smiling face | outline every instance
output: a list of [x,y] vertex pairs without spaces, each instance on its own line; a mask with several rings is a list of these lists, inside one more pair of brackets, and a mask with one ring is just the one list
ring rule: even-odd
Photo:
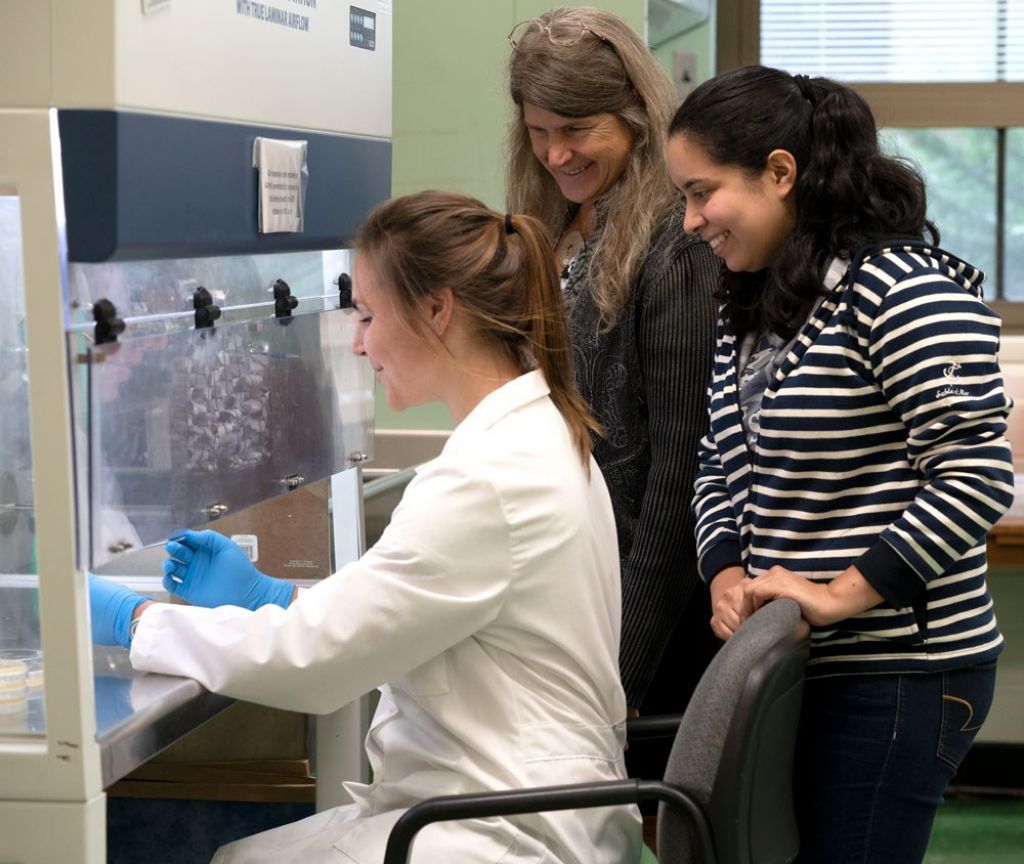
[[686,201],[685,231],[700,235],[732,272],[754,272],[762,270],[771,263],[795,224],[794,187],[796,175],[795,161],[787,151],[776,150],[769,153],[763,172],[753,173],[736,165],[723,165],[712,160],[704,148],[682,133],[670,138],[666,152],[670,175]]
[[634,137],[628,125],[615,114],[601,113],[581,118],[568,118],[526,102],[522,109],[524,123],[528,131],[534,155],[554,178],[566,200],[581,205],[591,205],[602,197],[620,178],[628,165]]
[[386,395],[389,406],[397,411],[439,399],[437,365],[440,348],[423,333],[419,332],[402,316],[396,301],[366,256],[359,256],[353,272],[353,304],[359,317],[352,347],[354,354],[368,358]]

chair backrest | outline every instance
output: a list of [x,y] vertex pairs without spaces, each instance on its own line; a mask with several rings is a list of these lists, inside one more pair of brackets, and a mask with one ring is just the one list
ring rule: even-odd
[[[798,605],[790,600],[777,600],[762,607],[723,645],[701,678],[681,722],[666,768],[664,781],[683,787],[701,803],[709,815],[718,864],[781,864],[795,859],[799,846],[792,796],[793,761],[809,642],[807,625],[802,621]],[[663,864],[689,864],[695,860],[686,820],[662,804],[658,821],[658,859]]]

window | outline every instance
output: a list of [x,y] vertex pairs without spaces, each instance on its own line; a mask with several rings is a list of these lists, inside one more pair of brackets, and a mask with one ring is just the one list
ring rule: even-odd
[[853,82],[975,82],[1020,81],[1024,76],[1024,4],[1015,0],[974,0],[968,5],[959,0],[760,0],[760,53],[763,64]]
[[928,180],[928,214],[939,227],[941,245],[986,272],[985,295],[988,300],[1001,299],[995,288],[1002,282],[1001,275],[997,186],[1000,134],[997,130],[984,128],[909,128],[889,127],[881,130],[880,138],[883,151],[908,158],[916,164]]
[[854,86],[871,106],[883,131],[883,147],[913,160],[922,170],[929,184],[929,214],[941,230],[942,244],[988,273],[986,295],[1000,311],[1008,328],[1024,332],[1024,0],[861,0],[718,0],[718,70],[758,62],[795,72],[832,77]]

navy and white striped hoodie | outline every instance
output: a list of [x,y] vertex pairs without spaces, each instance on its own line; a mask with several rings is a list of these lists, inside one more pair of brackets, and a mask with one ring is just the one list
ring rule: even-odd
[[812,313],[765,392],[760,417],[760,432],[753,452],[747,448],[737,396],[737,341],[720,326],[709,398],[710,431],[702,443],[694,503],[700,571],[707,582],[729,564],[742,564],[751,578],[778,564],[817,582],[827,582],[854,564],[885,599],[878,607],[813,633],[810,675],[936,671],[995,659],[1003,645],[986,582],[986,533],[1012,502],[1014,483],[1005,421],[1011,407],[997,362],[1000,319],[980,300],[983,273],[943,251],[901,240],[898,245],[863,252]]

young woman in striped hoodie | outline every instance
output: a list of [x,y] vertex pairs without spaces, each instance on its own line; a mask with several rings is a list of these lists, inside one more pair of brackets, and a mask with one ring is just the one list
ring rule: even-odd
[[986,582],[986,533],[1013,500],[1013,472],[1005,431],[1009,408],[997,360],[1000,319],[981,301],[982,272],[937,247],[938,232],[927,218],[924,181],[909,165],[880,153],[875,122],[867,104],[850,89],[826,78],[809,78],[763,67],[744,67],[709,80],[690,95],[672,120],[667,154],[673,179],[687,201],[685,229],[704,238],[728,268],[718,291],[722,306],[709,399],[710,430],[701,447],[695,500],[699,566],[712,594],[712,629],[725,640],[757,606],[783,595],[795,599],[814,630],[800,735],[796,792],[803,862],[919,862],[944,790],[989,710],[1002,643]]

